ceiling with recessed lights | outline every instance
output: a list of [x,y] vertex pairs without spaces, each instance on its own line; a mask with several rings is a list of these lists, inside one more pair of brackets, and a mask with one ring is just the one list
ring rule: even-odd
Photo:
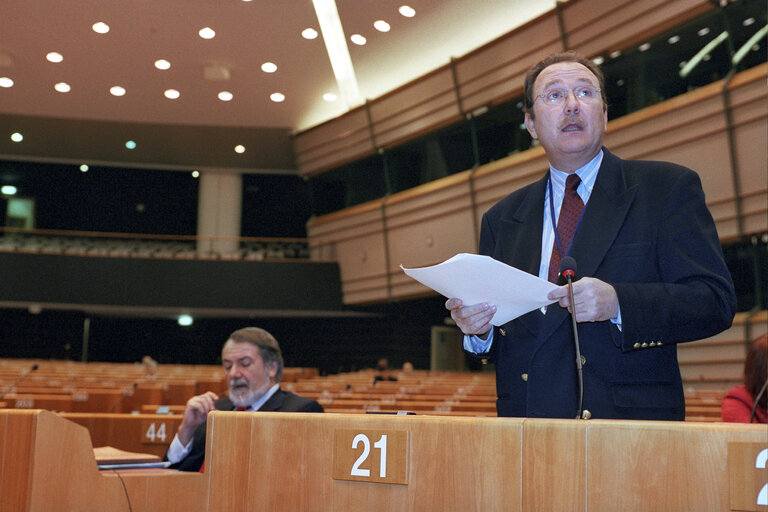
[[[297,132],[339,115],[364,101],[381,95],[480,46],[554,7],[554,0],[348,0],[146,0],[2,0],[0,10],[0,114],[114,122],[239,127],[278,127]],[[324,2],[339,14],[342,46],[347,48],[358,96],[343,94],[326,48],[328,29],[321,28],[316,9]]]

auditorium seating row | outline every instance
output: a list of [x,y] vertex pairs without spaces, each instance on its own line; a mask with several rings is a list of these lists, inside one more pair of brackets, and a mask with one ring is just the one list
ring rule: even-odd
[[15,231],[0,232],[0,251],[23,252],[65,255],[190,259],[221,259],[254,260],[294,258],[309,259],[309,249],[306,241],[296,239],[252,240],[244,240],[239,243],[239,248],[224,254],[215,251],[203,252],[197,250],[195,240],[187,240],[143,239],[123,234],[123,238],[98,236],[71,236],[53,231],[45,234],[38,234]]

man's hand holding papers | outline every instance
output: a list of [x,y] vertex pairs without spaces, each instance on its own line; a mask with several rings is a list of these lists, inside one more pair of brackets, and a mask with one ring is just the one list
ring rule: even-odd
[[[441,263],[428,267],[408,269],[402,266],[404,272],[409,276],[450,299],[459,299],[460,305],[450,301],[445,306],[464,307],[469,316],[473,316],[464,327],[480,328],[484,318],[492,315],[490,324],[500,326],[526,313],[555,302],[547,298],[548,293],[558,287],[554,284],[486,256],[465,253],[461,253]],[[488,329],[477,331],[466,334],[484,334]]]

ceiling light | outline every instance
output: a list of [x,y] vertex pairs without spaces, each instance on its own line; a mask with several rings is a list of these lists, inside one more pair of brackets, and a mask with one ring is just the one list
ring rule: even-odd
[[644,52],[650,49],[651,48],[651,44],[646,42],[642,44],[638,47],[639,51]]
[[0,87],[6,88],[10,88],[14,85],[14,81],[11,78],[7,77],[0,77]]
[[164,96],[169,99],[177,99],[180,97],[180,93],[178,90],[172,89],[166,89],[168,90],[164,91]]
[[80,171],[84,173],[89,171],[89,166],[85,164],[82,164],[79,168]]
[[755,18],[753,17],[751,17],[746,19],[742,21],[743,26],[750,26],[755,23]]
[[604,60],[605,59],[601,56],[598,56],[592,59],[592,61],[598,66],[603,64]]
[[323,100],[327,102],[333,102],[337,100],[337,95],[333,93],[325,93],[323,96]]
[[50,52],[46,55],[46,59],[50,62],[55,63],[59,63],[63,61],[63,57],[60,53],[56,52]]
[[680,41],[680,36],[678,35],[674,35],[668,39],[668,43],[670,44],[674,44]]
[[159,59],[154,62],[154,66],[158,69],[161,70],[166,70],[170,68],[171,67],[171,63],[167,60],[163,59]]
[[398,10],[401,15],[405,17],[411,17],[415,16],[415,10],[409,6],[405,5],[404,5],[398,8]]
[[234,151],[239,154],[243,154],[246,150],[246,148],[242,145],[237,145],[236,147],[235,145]]
[[21,142],[23,139],[23,135],[18,132],[12,133],[10,137],[13,142]]
[[110,28],[106,23],[102,22],[96,22],[92,27],[92,29],[96,32],[101,34],[105,34],[109,32]]
[[114,86],[110,88],[110,93],[114,96],[120,97],[121,96],[125,95],[126,91],[123,87],[119,86]]
[[697,35],[701,37],[702,37],[710,33],[710,29],[708,27],[704,27],[697,31]]
[[222,91],[218,93],[218,98],[222,101],[230,101],[233,99],[233,95],[231,92],[227,91]]
[[70,91],[71,89],[70,85],[64,82],[60,82],[54,85],[55,90],[62,93],[66,93]]
[[285,99],[285,95],[281,93],[277,92],[270,94],[270,99],[274,102],[283,102]]
[[618,50],[611,53],[610,52],[610,57],[613,59],[618,58],[620,55],[621,57],[621,51],[618,51]]
[[193,324],[193,317],[187,314],[184,314],[179,316],[177,321],[179,326],[189,326]]
[[359,34],[353,34],[350,38],[350,39],[354,44],[359,45],[361,46],[366,44],[367,40],[365,37]]
[[193,178],[199,178],[200,174],[201,173],[197,170],[193,170],[191,174]]
[[198,32],[200,37],[204,39],[211,39],[215,37],[215,31],[209,27],[205,27]]
[[14,195],[17,193],[17,189],[15,186],[9,185],[5,185],[0,188],[0,192],[4,195]]
[[315,29],[311,28],[307,28],[302,31],[301,35],[306,39],[310,40],[314,39],[318,37],[318,33]]
[[130,150],[131,150],[135,149],[137,145],[135,141],[131,140],[129,140],[125,142],[125,147]]
[[378,20],[373,24],[375,29],[381,32],[387,32],[390,30],[390,26],[386,21],[380,20]]
[[616,82],[617,86],[622,87],[620,86],[624,86],[625,82],[625,80],[623,79],[618,79]]
[[262,71],[266,72],[267,73],[272,73],[276,71],[277,67],[274,63],[270,62],[265,62],[261,67]]

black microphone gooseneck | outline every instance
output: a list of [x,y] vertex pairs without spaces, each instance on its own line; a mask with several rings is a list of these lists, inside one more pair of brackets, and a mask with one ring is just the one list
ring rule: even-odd
[[109,413],[114,413],[125,398],[128,394],[133,395],[138,385],[138,382],[134,382],[130,392],[124,390],[119,398],[113,405]]
[[576,365],[578,381],[578,407],[576,419],[589,419],[592,415],[587,411],[583,410],[583,400],[584,392],[582,359],[580,351],[580,346],[576,318],[575,303],[574,299],[572,281],[575,276],[577,267],[575,259],[570,256],[565,256],[560,263],[560,273],[567,281],[569,296],[569,300],[571,307],[571,315],[576,357]]
[[16,388],[18,384],[28,377],[31,373],[38,369],[38,365],[35,364],[15,382],[0,395],[0,400],[2,400],[5,396]]

